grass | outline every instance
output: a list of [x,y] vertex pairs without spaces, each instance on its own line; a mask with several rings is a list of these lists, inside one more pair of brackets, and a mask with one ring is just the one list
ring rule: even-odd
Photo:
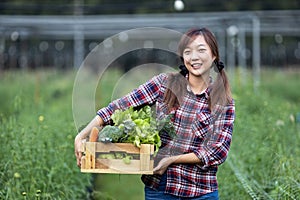
[[2,75],[0,82],[0,91],[5,93],[2,99],[5,103],[1,105],[0,121],[1,125],[0,132],[1,145],[0,176],[0,199],[79,199],[86,195],[86,189],[90,184],[90,175],[78,173],[78,169],[75,164],[73,141],[76,131],[72,122],[71,96],[72,88],[71,82],[73,75],[54,72],[37,72],[33,73],[15,72],[8,72]]
[[237,114],[233,140],[230,155],[227,163],[236,174],[245,191],[254,199],[296,199],[300,197],[299,178],[300,168],[299,161],[300,151],[297,147],[300,140],[300,124],[295,120],[300,110],[299,99],[300,101],[300,94],[297,92],[299,72],[293,73],[282,71],[269,71],[267,70],[262,72],[262,82],[260,87],[258,93],[254,94],[249,87],[235,87]]
[[[0,138],[1,142],[0,165],[0,199],[88,199],[87,187],[91,187],[91,179],[93,178],[94,187],[91,194],[96,200],[111,199],[119,200],[128,199],[143,199],[143,186],[139,175],[98,175],[82,174],[77,167],[73,153],[73,143],[76,133],[72,113],[72,92],[75,75],[73,72],[47,71],[19,72],[5,72],[0,75]],[[254,93],[251,76],[247,77],[248,82],[241,84],[239,78],[232,80],[234,96],[236,103],[236,119],[232,144],[228,159],[220,168],[218,174],[220,200],[241,199],[300,199],[300,149],[298,148],[300,140],[300,93],[298,92],[300,72],[296,70],[292,72],[279,70],[262,70],[261,77],[261,84]],[[125,91],[119,89],[123,87],[118,80],[129,80],[128,76],[121,76],[121,72],[113,71],[104,76],[97,87],[96,98],[100,100],[95,104],[97,108],[105,105],[110,101],[112,96],[116,97]],[[128,83],[128,90],[135,86]],[[154,75],[147,72],[145,76]],[[140,73],[138,79],[142,80]],[[134,84],[139,84],[137,79]],[[137,77],[132,70],[133,76]]]

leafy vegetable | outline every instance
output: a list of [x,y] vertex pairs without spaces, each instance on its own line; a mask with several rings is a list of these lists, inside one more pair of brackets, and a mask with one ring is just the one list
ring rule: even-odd
[[105,142],[115,142],[132,143],[139,148],[142,144],[154,144],[156,153],[161,145],[161,142],[159,132],[161,129],[172,132],[172,134],[175,133],[174,128],[171,122],[171,117],[167,117],[161,121],[157,121],[154,117],[150,106],[147,105],[139,110],[135,110],[131,107],[125,110],[116,110],[111,117],[113,121],[114,125],[112,126],[108,125],[103,128],[98,137],[98,141]]
[[118,127],[108,125],[106,126],[101,130],[101,134],[98,135],[98,141],[103,142],[118,142],[119,138],[122,137],[123,133]]

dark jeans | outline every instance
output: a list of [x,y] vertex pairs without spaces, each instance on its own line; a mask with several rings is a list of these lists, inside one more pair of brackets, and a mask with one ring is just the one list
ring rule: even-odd
[[145,194],[145,200],[219,200],[218,193],[218,191],[215,191],[211,193],[206,194],[201,196],[195,197],[180,197],[169,194],[164,193],[166,185],[166,175],[165,173],[162,177],[158,190],[154,190],[146,186],[145,186],[144,190]]

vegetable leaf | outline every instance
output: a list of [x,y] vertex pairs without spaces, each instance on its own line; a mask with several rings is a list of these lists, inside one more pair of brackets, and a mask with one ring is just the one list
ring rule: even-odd
[[161,140],[159,135],[159,131],[163,130],[171,133],[169,134],[175,135],[175,130],[171,121],[172,117],[173,116],[169,116],[162,120],[158,121],[154,118],[151,107],[147,105],[139,110],[135,110],[131,107],[125,110],[117,110],[112,114],[111,118],[113,121],[114,125],[112,126],[109,125],[104,127],[100,133],[97,141],[106,142],[115,142],[132,143],[139,148],[142,144],[151,144],[155,145],[155,153],[157,153],[159,148],[161,145]]

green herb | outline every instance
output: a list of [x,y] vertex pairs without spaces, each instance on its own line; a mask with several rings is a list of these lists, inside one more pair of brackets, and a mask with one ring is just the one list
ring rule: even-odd
[[113,121],[114,125],[113,126],[107,125],[109,126],[104,127],[99,135],[98,141],[105,142],[113,142],[132,143],[139,148],[143,144],[151,144],[155,145],[155,154],[161,145],[161,139],[160,141],[159,131],[163,129],[163,130],[168,131],[173,135],[175,134],[174,128],[171,122],[171,116],[161,121],[157,121],[153,116],[153,113],[150,106],[147,105],[139,110],[135,110],[131,107],[125,110],[116,110],[111,117]]
[[119,138],[122,137],[123,133],[118,127],[108,125],[106,126],[102,129],[101,134],[98,135],[98,141],[103,142],[118,142]]

